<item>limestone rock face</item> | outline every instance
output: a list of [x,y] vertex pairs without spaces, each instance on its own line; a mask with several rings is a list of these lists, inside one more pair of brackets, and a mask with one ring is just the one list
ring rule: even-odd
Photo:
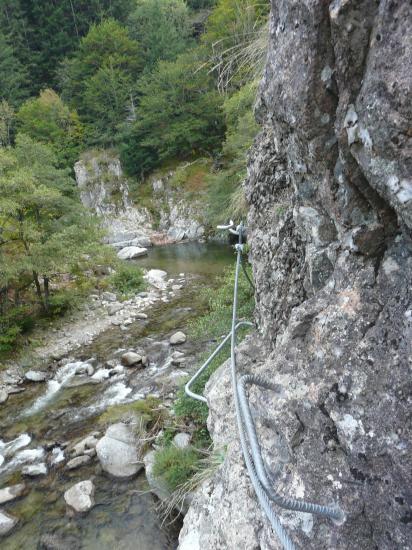
[[[339,503],[347,515],[341,527],[312,515],[288,512],[275,508],[297,547],[307,549],[408,548],[410,516],[407,487],[411,485],[409,404],[412,324],[412,233],[411,159],[412,85],[411,4],[403,1],[273,0],[270,20],[269,51],[256,110],[262,129],[250,154],[246,192],[249,204],[248,237],[256,287],[256,317],[260,335],[245,341],[238,354],[239,371],[260,374],[277,385],[277,392],[252,388],[249,395],[265,460],[272,471],[279,472],[276,485],[280,493],[321,503]],[[210,404],[209,427],[216,445],[228,445],[226,460],[214,477],[200,489],[186,517],[179,548],[198,547],[203,550],[249,548],[278,549],[280,545],[258,505],[241,458],[234,420],[228,364],[214,374],[206,390]]]

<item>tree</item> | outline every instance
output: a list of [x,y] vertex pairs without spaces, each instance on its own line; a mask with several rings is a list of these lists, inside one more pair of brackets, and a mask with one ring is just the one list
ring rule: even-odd
[[20,62],[6,37],[0,30],[0,101],[4,100],[13,105],[15,105],[27,96],[27,73],[24,66]]
[[50,305],[50,282],[56,275],[83,269],[93,261],[98,253],[100,233],[93,220],[82,207],[77,197],[76,186],[65,170],[57,169],[57,160],[51,149],[45,145],[37,143],[27,136],[18,135],[16,139],[16,148],[0,149],[0,289],[10,287],[27,286],[27,281],[34,286],[38,301],[43,311],[48,312]]
[[125,22],[133,4],[132,0],[61,0],[57,1],[19,0],[3,0],[0,4],[0,28],[7,32],[11,43],[14,47],[21,64],[29,71],[30,76],[29,85],[31,95],[37,95],[42,88],[49,87],[55,87],[58,83],[56,69],[64,57],[69,55],[77,48],[80,38],[86,35],[91,25],[110,17],[114,18],[121,22]]
[[[60,73],[63,97],[74,107],[78,110],[79,114],[88,126],[88,136],[89,142],[94,143],[101,141],[111,144],[115,141],[116,124],[123,122],[127,117],[127,109],[130,99],[134,94],[134,84],[141,68],[140,50],[138,43],[129,37],[126,30],[113,19],[109,19],[98,25],[92,26],[87,36],[81,40],[79,48],[74,57],[65,61]],[[103,128],[105,130],[103,137],[99,134]]]
[[11,145],[12,138],[13,124],[15,116],[15,112],[12,106],[6,101],[3,99],[0,103],[0,147],[5,147]]
[[175,62],[160,62],[156,70],[142,78],[138,87],[140,99],[136,112],[136,120],[129,128],[125,136],[122,157],[126,168],[132,173],[146,172],[163,161],[174,158],[183,159],[201,153],[212,153],[219,148],[224,132],[224,123],[222,111],[222,98],[213,87],[213,83],[207,71],[199,67],[200,63],[194,54],[185,54],[178,57]]
[[159,60],[173,60],[189,46],[191,30],[188,7],[183,0],[138,0],[136,9],[131,14],[128,21],[128,26],[131,37],[138,41],[141,48],[143,63],[146,71],[152,69]]
[[78,157],[82,141],[83,129],[76,112],[69,109],[63,102],[56,92],[50,89],[46,89],[41,92],[38,98],[29,99],[22,105],[17,114],[17,124],[19,131],[44,144],[49,144],[56,154],[59,161],[59,165],[63,167],[73,166]]

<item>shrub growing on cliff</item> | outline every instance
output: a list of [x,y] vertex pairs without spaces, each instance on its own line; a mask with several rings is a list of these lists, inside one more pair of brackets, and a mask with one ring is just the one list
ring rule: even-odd
[[172,445],[158,451],[155,455],[155,460],[153,470],[154,476],[160,478],[165,481],[169,490],[173,491],[184,484],[190,478],[196,473],[198,461],[200,456],[198,451],[192,448],[180,449]]

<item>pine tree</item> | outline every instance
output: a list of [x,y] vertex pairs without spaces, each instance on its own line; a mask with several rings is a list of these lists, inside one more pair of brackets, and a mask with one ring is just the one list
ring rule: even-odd
[[0,101],[4,100],[13,105],[17,104],[26,97],[28,92],[27,87],[27,80],[28,78],[26,69],[20,62],[6,37],[0,30]]

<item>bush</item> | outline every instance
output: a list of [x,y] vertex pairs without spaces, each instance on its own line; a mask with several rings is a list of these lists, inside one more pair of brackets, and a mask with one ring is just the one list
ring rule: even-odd
[[0,335],[0,353],[6,353],[11,351],[14,347],[17,339],[21,332],[21,328],[15,325],[6,329]]
[[189,480],[197,472],[200,455],[194,448],[179,449],[171,445],[156,452],[153,473],[155,477],[160,478],[165,481],[168,487],[172,492]]
[[115,273],[110,278],[110,283],[114,290],[115,290],[126,296],[130,294],[135,293],[144,289],[146,285],[143,276],[143,271],[138,267],[132,264],[122,263],[119,264]]

